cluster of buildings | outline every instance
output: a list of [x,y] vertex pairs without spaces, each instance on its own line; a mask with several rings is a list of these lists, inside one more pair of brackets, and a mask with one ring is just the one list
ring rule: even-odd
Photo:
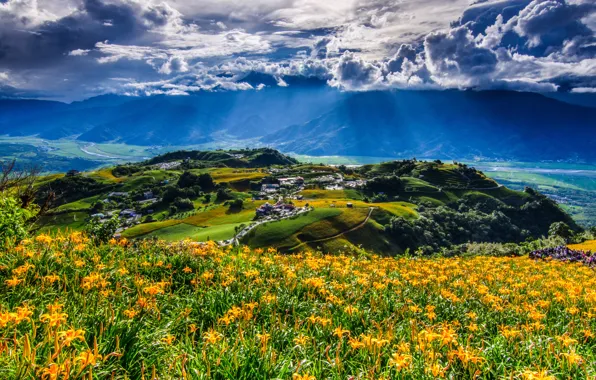
[[174,161],[172,162],[168,162],[160,163],[155,165],[155,168],[159,169],[164,170],[174,169],[178,167],[183,163],[179,161]]
[[273,215],[279,215],[281,216],[285,215],[290,214],[296,211],[296,207],[294,205],[290,204],[283,203],[283,201],[280,201],[273,205],[267,202],[256,209],[256,213],[257,217],[263,217]]

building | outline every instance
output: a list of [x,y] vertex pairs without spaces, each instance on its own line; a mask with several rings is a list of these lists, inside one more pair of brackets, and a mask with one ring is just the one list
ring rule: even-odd
[[278,179],[280,183],[281,186],[299,186],[305,183],[303,177],[288,177],[286,178],[280,178]]
[[152,191],[147,191],[143,193],[143,196],[145,200],[146,200],[154,198],[154,195]]
[[108,198],[117,197],[123,197],[128,196],[129,193],[127,192],[112,192],[108,194]]
[[268,215],[272,213],[274,208],[271,204],[267,202],[256,209],[256,215],[259,216],[264,216]]
[[126,209],[127,210],[122,210],[119,215],[122,217],[128,217],[133,218],[137,216],[137,214],[134,210]]
[[261,188],[261,191],[265,193],[274,193],[278,191],[279,191],[280,185],[278,184],[263,184]]

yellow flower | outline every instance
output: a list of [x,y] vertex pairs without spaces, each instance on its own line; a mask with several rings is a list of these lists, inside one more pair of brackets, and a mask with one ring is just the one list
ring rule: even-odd
[[20,284],[23,280],[16,278],[18,277],[13,276],[11,279],[5,280],[5,284],[9,287],[15,287]]
[[127,318],[132,319],[136,316],[138,315],[138,311],[137,311],[134,309],[130,308],[123,311],[123,313]]
[[184,273],[192,273],[192,269],[190,267],[186,266],[183,270]]
[[18,324],[23,321],[28,321],[32,320],[30,318],[33,314],[32,308],[31,310],[28,305],[24,305],[16,308],[16,312],[12,317],[16,324]]
[[409,367],[412,361],[412,356],[407,354],[397,353],[393,353],[391,358],[389,359],[388,363],[389,365],[394,367],[399,371],[405,368]]
[[176,339],[174,335],[168,334],[161,340],[164,344],[168,345],[172,345],[172,344]]
[[98,361],[102,360],[102,356],[96,353],[91,350],[88,350],[84,351],[75,358],[75,362],[76,362],[83,368],[96,365]]
[[316,380],[316,377],[308,374],[301,375],[296,373],[292,375],[292,380]]
[[40,378],[43,380],[58,380],[65,372],[65,368],[62,366],[55,363],[51,363],[48,367],[41,370],[40,374]]
[[576,351],[571,351],[568,353],[563,353],[561,354],[566,360],[569,365],[578,365],[582,363],[583,361],[583,357],[575,352]]
[[208,344],[213,345],[217,343],[221,340],[222,336],[217,332],[215,330],[211,329],[203,334],[203,340]]
[[71,343],[75,341],[76,340],[85,341],[84,336],[84,330],[80,329],[68,329],[70,330],[63,331],[58,333],[63,345],[67,347],[71,345]]
[[351,331],[343,329],[342,330],[341,325],[333,330],[333,335],[338,336],[336,337],[341,338],[345,335],[349,335]]
[[345,313],[351,316],[359,312],[359,309],[351,305],[349,305],[345,307],[344,310]]
[[309,339],[310,338],[304,335],[300,335],[300,336],[294,338],[293,341],[296,345],[300,346],[304,346],[308,343]]
[[43,314],[41,315],[40,320],[45,323],[48,323],[50,327],[58,327],[62,325],[62,324],[66,322],[68,315],[69,314],[56,312],[57,313]]
[[52,242],[52,237],[46,234],[39,234],[35,239],[36,242],[41,243],[45,245],[50,245]]
[[52,284],[60,279],[61,278],[57,275],[48,275],[43,277],[43,280]]
[[527,370],[522,373],[523,379],[528,380],[556,380],[555,376],[548,375],[548,372],[545,370],[535,371]]

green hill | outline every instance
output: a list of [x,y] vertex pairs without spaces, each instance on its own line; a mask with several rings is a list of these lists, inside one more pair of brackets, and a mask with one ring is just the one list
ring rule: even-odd
[[[83,229],[93,214],[107,219],[110,215],[123,215],[122,236],[131,239],[160,239],[171,241],[186,239],[197,241],[217,240],[227,244],[241,231],[239,242],[254,247],[275,247],[283,251],[321,248],[329,252],[357,250],[361,247],[383,254],[396,254],[409,249],[431,253],[451,245],[469,242],[518,242],[547,235],[550,224],[563,221],[573,229],[580,229],[573,220],[552,200],[530,189],[524,192],[514,191],[502,186],[475,169],[462,164],[411,160],[395,161],[353,168],[302,164],[271,149],[254,150],[173,152],[140,163],[107,168],[92,172],[61,176],[55,175],[40,179],[38,187],[40,200],[53,191],[56,196],[54,208],[38,222],[38,228],[44,230]],[[304,212],[282,212],[265,219],[258,219],[255,210],[266,202],[273,204],[279,201]],[[272,185],[273,193],[260,193],[264,184]]]

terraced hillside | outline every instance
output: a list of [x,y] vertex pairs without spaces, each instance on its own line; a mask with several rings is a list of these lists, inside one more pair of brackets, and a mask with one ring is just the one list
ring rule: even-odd
[[558,206],[538,193],[514,191],[501,186],[477,170],[458,163],[427,162],[412,160],[396,161],[353,168],[306,164],[299,164],[275,151],[267,149],[243,151],[178,152],[158,157],[142,163],[106,168],[92,172],[53,176],[41,179],[38,186],[41,198],[50,191],[55,191],[57,196],[54,208],[37,222],[41,231],[83,230],[92,217],[104,220],[119,216],[121,227],[117,233],[128,239],[190,240],[200,242],[212,240],[224,245],[243,243],[253,247],[272,247],[289,252],[310,248],[333,252],[366,249],[381,253],[394,254],[410,249],[428,250],[471,241],[522,241],[529,237],[546,235],[551,223],[561,220],[576,230],[576,225]]

